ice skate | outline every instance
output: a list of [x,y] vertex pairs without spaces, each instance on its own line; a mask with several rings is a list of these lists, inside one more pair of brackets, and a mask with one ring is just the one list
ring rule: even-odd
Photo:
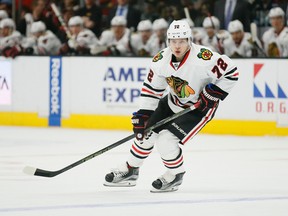
[[179,173],[175,175],[171,174],[172,173],[167,172],[152,183],[152,188],[150,191],[153,193],[170,192],[177,191],[179,186],[182,184],[184,173],[185,175],[185,172]]
[[105,177],[105,179],[104,186],[115,187],[131,187],[136,185],[136,182],[138,178],[139,172],[139,168],[129,166],[127,162],[117,169],[111,171],[113,172],[107,174]]

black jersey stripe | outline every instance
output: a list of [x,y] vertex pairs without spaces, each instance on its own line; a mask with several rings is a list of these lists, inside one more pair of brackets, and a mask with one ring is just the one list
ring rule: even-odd
[[156,89],[152,87],[148,84],[144,82],[143,85],[149,89],[156,92],[163,92],[166,90],[164,89]]
[[228,72],[224,75],[225,77],[229,75],[234,73],[237,69],[237,67],[235,67],[235,68]]
[[225,77],[225,78],[233,81],[237,81],[239,79],[236,77]]
[[157,97],[149,94],[150,95],[141,93],[140,96],[143,97],[148,97],[159,100],[160,98],[161,97]]

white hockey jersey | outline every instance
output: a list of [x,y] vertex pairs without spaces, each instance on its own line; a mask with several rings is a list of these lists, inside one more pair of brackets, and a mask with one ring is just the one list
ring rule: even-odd
[[199,95],[203,89],[207,84],[212,83],[216,85],[224,91],[229,93],[238,79],[239,74],[237,68],[233,63],[232,60],[225,55],[221,55],[211,51],[207,48],[199,45],[193,44],[190,50],[185,55],[184,59],[180,62],[172,62],[172,53],[170,48],[166,48],[158,53],[153,59],[150,68],[150,70],[143,84],[141,92],[140,103],[140,109],[155,110],[158,104],[159,99],[163,96],[165,90],[169,85],[168,103],[173,112],[178,112],[187,107],[192,105],[198,101]]
[[201,41],[202,45],[207,47],[211,49],[212,51],[221,52],[222,52],[221,49],[222,45],[220,41],[221,40],[217,38],[215,34],[212,38],[211,37],[210,39],[208,35],[205,35]]
[[288,55],[288,27],[284,27],[284,28],[278,36],[274,31],[274,28],[271,28],[265,32],[264,33],[262,39],[264,44],[264,48],[266,52],[267,55],[271,57],[287,57]]
[[116,39],[112,30],[106,30],[102,33],[100,38],[99,43],[102,46],[106,46],[108,47],[115,46],[122,56],[129,56],[131,55],[131,51],[129,45],[130,35],[130,31],[127,27],[124,34],[120,40],[116,40]]
[[49,30],[48,29],[45,33],[38,38],[36,43],[36,47],[34,48],[35,54],[44,55],[57,55],[61,46],[61,42],[60,41],[56,36],[56,35]]
[[91,49],[94,45],[99,43],[99,41],[95,34],[90,30],[88,29],[82,29],[84,30],[80,31],[76,38],[77,45],[80,45],[78,46],[88,48]]
[[17,31],[13,31],[11,35],[5,37],[1,37],[0,40],[0,51],[1,51],[6,48],[8,47],[12,47],[18,45],[20,45],[22,40],[22,35]]
[[164,49],[167,45],[166,46],[166,41],[164,40],[160,40],[160,38],[155,35],[155,37],[154,35],[151,42],[153,46],[152,47],[150,52],[152,56],[156,55],[159,51],[160,50]]
[[251,57],[252,55],[253,47],[251,35],[250,33],[245,32],[244,35],[244,37],[239,45],[237,46],[233,40],[232,37],[230,37],[223,42],[224,51],[225,55],[229,56],[230,57],[239,57],[237,56],[246,57]]
[[133,34],[131,37],[131,45],[133,50],[133,54],[134,54],[138,56],[153,56],[157,53],[153,53],[153,52],[155,45],[155,40],[157,36],[154,34],[153,33],[145,44],[144,44],[140,33],[136,33],[138,34]]

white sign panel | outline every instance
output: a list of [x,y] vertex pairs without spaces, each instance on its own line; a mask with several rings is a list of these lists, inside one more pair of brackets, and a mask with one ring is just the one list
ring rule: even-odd
[[11,71],[11,62],[9,61],[1,60],[0,63],[0,105],[11,105],[11,94],[12,90],[11,89],[11,76],[12,78]]
[[283,127],[287,127],[288,125],[288,79],[287,72],[288,64],[286,59],[286,62],[281,62],[279,63],[279,67],[277,75],[277,95],[278,99],[277,126]]

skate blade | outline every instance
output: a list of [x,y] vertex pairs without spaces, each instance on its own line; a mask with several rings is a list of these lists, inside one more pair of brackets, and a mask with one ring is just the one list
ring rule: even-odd
[[109,187],[132,187],[136,185],[136,182],[134,181],[123,181],[125,182],[118,183],[104,182],[103,185]]
[[159,189],[153,188],[149,191],[152,193],[163,193],[174,192],[178,190],[178,187],[175,186],[170,188],[164,189]]

